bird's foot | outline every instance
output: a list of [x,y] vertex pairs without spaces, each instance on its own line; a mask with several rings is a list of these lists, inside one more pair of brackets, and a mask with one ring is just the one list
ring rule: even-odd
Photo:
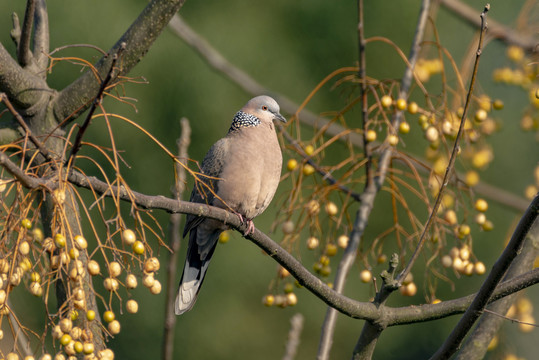
[[252,219],[248,219],[243,217],[240,213],[236,213],[239,218],[241,223],[247,225],[247,229],[243,235],[246,236],[254,232],[255,227],[253,222]]

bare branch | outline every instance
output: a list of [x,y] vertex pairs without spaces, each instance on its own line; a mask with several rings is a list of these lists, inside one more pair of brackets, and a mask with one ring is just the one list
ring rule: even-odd
[[[174,304],[177,287],[176,279],[179,250],[181,245],[181,214],[175,213],[170,216],[169,234],[170,246],[172,253],[168,259],[167,272],[167,284],[166,286],[167,292],[165,308],[165,320],[163,341],[162,356],[163,360],[173,360],[174,338],[174,330],[177,318],[174,309]],[[188,148],[190,144],[191,130],[187,117],[180,120],[181,128],[181,135],[177,142],[179,159],[188,159]],[[174,198],[180,202],[185,189],[186,175],[186,169],[176,163],[177,180],[173,190]]]
[[33,57],[32,53],[30,50],[30,44],[32,32],[32,27],[34,19],[35,5],[36,0],[27,0],[27,5],[25,13],[25,16],[21,32],[20,42],[17,50],[18,54],[17,54],[19,63],[23,68],[31,64]]
[[301,313],[296,313],[290,320],[291,325],[288,336],[288,340],[286,346],[286,351],[283,360],[294,360],[297,352],[298,347],[300,343],[300,336],[303,328],[304,318]]
[[[502,41],[509,45],[516,45],[531,53],[535,51],[539,41],[531,35],[519,33],[508,27],[491,19],[489,21],[489,36],[493,37]],[[471,24],[476,27],[481,26],[481,21],[477,16],[477,10],[464,3],[459,0],[440,0],[440,2],[443,6]]]
[[[146,53],[172,17],[182,6],[185,0],[152,0],[114,46],[108,51],[108,56],[104,56],[96,63],[95,67],[101,79],[105,78],[107,73],[111,67],[113,57],[125,42],[126,50],[122,56],[122,62],[119,69],[115,70],[112,77],[112,82],[119,76],[129,73],[133,67],[137,64]],[[96,80],[93,72],[88,71],[63,90],[54,101],[54,113],[57,120],[74,119],[89,107],[99,90],[101,82]]]
[[46,75],[46,71],[49,59],[48,57],[50,40],[49,35],[49,25],[48,14],[45,0],[37,0],[34,23],[33,51],[33,55],[36,62],[36,65],[39,70],[38,75],[45,79]]

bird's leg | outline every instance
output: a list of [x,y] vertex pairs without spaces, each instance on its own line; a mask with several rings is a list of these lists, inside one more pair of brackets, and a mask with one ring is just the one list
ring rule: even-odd
[[247,224],[247,229],[244,234],[244,236],[246,236],[254,232],[255,227],[253,222],[252,219],[248,219],[243,217],[239,212],[236,212],[236,214],[239,218],[241,223],[243,224]]

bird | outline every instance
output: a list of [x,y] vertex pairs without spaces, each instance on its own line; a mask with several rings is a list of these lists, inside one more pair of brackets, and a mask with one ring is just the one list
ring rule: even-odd
[[[202,203],[233,211],[247,227],[244,237],[255,230],[252,219],[259,215],[267,208],[274,196],[280,180],[282,164],[282,154],[275,127],[274,120],[286,123],[286,119],[280,113],[280,107],[273,98],[264,95],[252,98],[235,114],[227,134],[213,145],[206,154],[202,162],[200,179],[205,184],[195,183],[190,198],[191,202]],[[196,301],[207,270],[221,233],[230,228],[223,222],[195,215],[187,214],[183,237],[189,233],[188,249],[175,303],[175,314],[180,315],[192,309]]]

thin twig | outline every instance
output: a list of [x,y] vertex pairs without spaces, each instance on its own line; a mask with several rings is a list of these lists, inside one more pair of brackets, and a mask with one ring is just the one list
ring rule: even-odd
[[463,134],[465,121],[472,97],[477,75],[479,65],[479,61],[483,46],[484,34],[487,30],[486,15],[491,5],[487,4],[484,10],[481,14],[482,24],[481,24],[479,40],[471,79],[463,111],[461,118],[458,132],[455,140],[450,158],[433,207],[415,250],[403,271],[396,277],[400,285],[407,275],[408,275],[420,254],[423,246],[429,233],[431,226],[435,219],[442,200],[443,194],[449,182],[450,178],[453,174],[453,170],[457,155],[460,148],[460,140]]
[[50,161],[53,167],[55,166],[55,159],[50,153],[43,145],[33,134],[28,126],[22,117],[17,111],[11,103],[6,94],[0,92],[0,101],[4,103],[8,109],[15,118],[19,124],[23,129],[30,140],[36,147],[41,154],[49,161]]
[[[72,167],[74,166],[75,156],[80,149],[83,136],[91,121],[93,115],[96,109],[101,102],[104,91],[108,84],[112,79],[116,63],[126,47],[126,43],[122,43],[117,53],[113,55],[111,66],[109,70],[105,79],[101,83],[101,85],[93,101],[90,109],[85,120],[79,129],[77,134],[69,156],[66,161],[67,165]],[[70,165],[70,160],[72,162]]]
[[[489,36],[500,40],[509,45],[516,45],[523,48],[528,52],[534,52],[537,50],[538,40],[532,36],[527,34],[519,33],[512,29],[491,19],[489,21]],[[458,0],[441,0],[440,2],[444,7],[476,27],[481,25],[481,20],[477,18],[477,10]]]
[[[180,229],[182,216],[178,213],[174,213],[170,217],[169,233],[170,245],[172,252],[168,260],[167,271],[167,294],[165,308],[165,320],[162,353],[163,360],[172,360],[174,347],[174,331],[177,318],[174,311],[174,304],[177,287],[176,280],[178,257],[181,244],[181,233]],[[187,118],[180,119],[181,129],[181,135],[177,142],[178,152],[179,159],[187,159],[191,135],[191,129]],[[180,202],[185,189],[186,175],[186,171],[183,167],[176,163],[177,180],[173,190],[173,197]]]

